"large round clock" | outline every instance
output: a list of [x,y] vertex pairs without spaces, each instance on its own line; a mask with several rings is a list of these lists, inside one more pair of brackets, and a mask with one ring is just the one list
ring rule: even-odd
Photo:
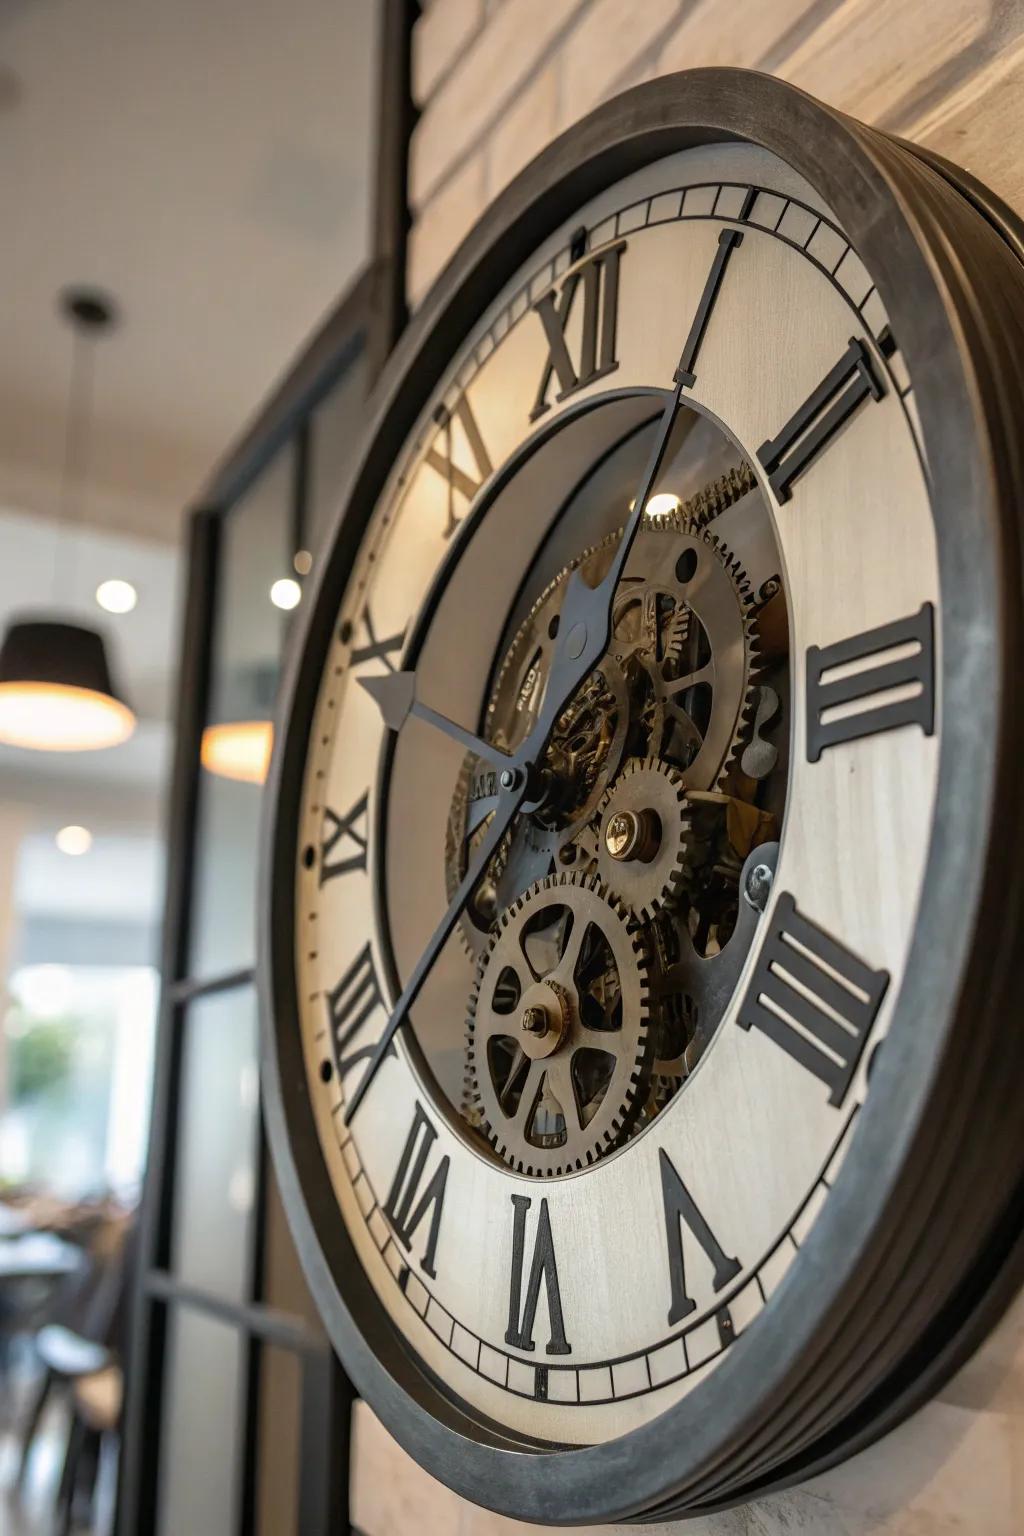
[[1021,1033],[1016,998],[1024,819],[1019,783],[1024,279],[1014,218],[968,177],[760,75],[707,69],[645,85],[597,111],[532,164],[468,238],[394,354],[295,648],[273,772],[263,895],[263,979],[270,1135],[299,1249],[331,1337],[361,1393],[424,1466],[476,1502],[550,1524],[648,1518],[719,1506],[822,1467],[881,1432],[935,1388],[1001,1303],[1013,1278],[1024,1164]]

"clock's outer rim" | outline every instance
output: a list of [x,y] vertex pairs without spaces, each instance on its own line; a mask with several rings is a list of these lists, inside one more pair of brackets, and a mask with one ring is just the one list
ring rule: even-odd
[[[810,1459],[800,1419],[809,1413],[834,1432],[857,1403],[833,1384],[837,1340],[854,1315],[858,1342],[870,1296],[893,1298],[915,1273],[899,1241],[898,1213],[935,1197],[942,1153],[935,1122],[950,1126],[960,1111],[988,1117],[987,1155],[1019,1172],[1020,1133],[1011,1130],[991,1062],[1009,1004],[1024,855],[1024,827],[1011,795],[1010,757],[1020,747],[1021,721],[1008,695],[1013,655],[1021,653],[1019,528],[1012,512],[1024,475],[1013,448],[1013,425],[1024,418],[1024,387],[962,282],[964,257],[935,231],[951,193],[906,151],[772,77],[732,69],[704,69],[658,79],[606,103],[556,141],[499,197],[453,258],[398,345],[377,388],[366,446],[290,649],[265,804],[258,966],[266,1123],[282,1193],[303,1267],[331,1339],[359,1390],[406,1450],[456,1491],[503,1513],[553,1524],[637,1518],[647,1511],[722,1503],[765,1485],[780,1456],[780,1429],[791,1419],[798,1464]],[[700,1417],[684,1401],[634,1432],[596,1447],[530,1456],[496,1430],[486,1444],[402,1345],[343,1228],[313,1124],[296,1012],[293,945],[295,835],[309,723],[344,580],[387,471],[466,329],[515,270],[572,209],[642,165],[690,145],[732,137],[763,145],[794,167],[826,199],[871,271],[911,372],[933,481],[943,607],[942,686],[944,714],[936,823],[953,834],[933,842],[907,974],[869,1103],[839,1183],[772,1306],[773,1326],[749,1330],[700,1390]],[[901,1313],[878,1302],[896,1336],[877,1335],[879,1387],[904,1358],[929,1297],[920,1276]],[[1020,280],[975,230],[985,275],[995,274],[1012,325]],[[1019,1050],[1003,1054],[1007,1077],[1019,1083]],[[959,1173],[983,1176],[978,1144]],[[845,1440],[815,1464],[817,1470],[846,1454]],[[820,1276],[830,1276],[830,1305],[822,1307]],[[973,1052],[968,1052],[962,1021],[971,1018]],[[904,1412],[920,1395],[903,1390]]]

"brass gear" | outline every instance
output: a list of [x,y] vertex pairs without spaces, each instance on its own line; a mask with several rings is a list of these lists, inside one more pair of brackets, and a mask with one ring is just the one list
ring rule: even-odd
[[468,1118],[477,1122],[499,1157],[522,1174],[551,1177],[570,1173],[587,1166],[627,1139],[648,1098],[653,1038],[649,1000],[649,965],[646,944],[627,913],[596,878],[562,874],[537,882],[502,913],[498,928],[479,970],[470,1001],[467,1029]]
[[597,874],[609,889],[641,922],[649,922],[664,906],[671,905],[685,876],[692,851],[693,825],[684,779],[677,769],[653,757],[629,759],[604,797],[598,810]]

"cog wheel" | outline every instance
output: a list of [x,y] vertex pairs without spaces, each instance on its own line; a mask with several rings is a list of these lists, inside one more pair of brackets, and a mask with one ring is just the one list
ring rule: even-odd
[[498,1155],[521,1174],[552,1177],[582,1169],[626,1139],[647,1100],[653,1043],[649,997],[649,963],[646,945],[623,908],[596,878],[562,874],[537,882],[501,914],[498,930],[476,977],[467,1020],[467,1069],[471,1113],[478,1112],[484,1133]]
[[664,907],[671,904],[686,873],[692,840],[693,823],[682,775],[677,769],[652,757],[629,760],[603,798],[598,812],[597,875],[637,918],[647,923]]
[[749,463],[745,460],[710,483],[684,502],[674,516],[679,526],[696,533],[704,529],[727,509],[757,487],[757,480]]

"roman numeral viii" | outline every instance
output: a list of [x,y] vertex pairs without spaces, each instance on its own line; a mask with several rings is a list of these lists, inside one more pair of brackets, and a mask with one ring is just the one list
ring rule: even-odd
[[843,640],[826,648],[809,647],[806,660],[807,716],[807,755],[810,762],[818,761],[823,751],[837,744],[915,723],[929,736],[934,729],[933,607],[926,602],[914,615]]
[[[550,408],[548,393],[554,376],[559,385],[556,401],[560,403],[580,389],[617,369],[616,338],[620,258],[628,242],[620,241],[583,258],[565,275],[560,290],[554,287],[534,306],[543,326],[548,346],[548,355],[530,418],[534,422]],[[581,287],[583,294],[582,330],[577,363],[572,357],[566,336],[577,292]]]
[[890,979],[887,970],[875,971],[797,911],[793,896],[782,892],[776,904],[769,932],[762,947],[736,1022],[744,1029],[759,1029],[828,1087],[830,1104],[841,1106]]
[[344,973],[334,988],[326,994],[334,1064],[340,1080],[360,1062],[372,1056],[375,1042],[354,1050],[350,1049],[357,1036],[376,1009],[384,1007],[383,997],[368,942]]
[[[462,395],[451,413],[442,405],[434,415],[440,429],[424,461],[445,480],[447,487],[447,520],[443,537],[449,539],[465,513],[465,507],[473,500],[483,483],[492,472],[493,467],[478,424],[466,396]],[[455,461],[455,426],[461,428],[473,466],[472,474]]]
[[514,1212],[513,1245],[508,1327],[505,1336],[506,1343],[523,1351],[534,1351],[533,1333],[542,1280],[545,1284],[550,1338],[545,1350],[548,1355],[559,1355],[572,1353],[565,1334],[557,1270],[547,1200],[541,1199],[532,1260],[530,1264],[524,1306],[522,1296],[527,1244],[527,1214],[533,1204],[530,1198],[520,1195],[511,1195]]
[[[792,483],[808,469],[865,399],[881,400],[886,392],[877,376],[865,342],[851,337],[847,350],[776,436],[762,445],[757,456],[768,476],[773,491],[780,504],[790,499]],[[888,335],[882,350],[887,353],[894,349]]]
[[419,1194],[427,1163],[437,1133],[418,1101],[413,1120],[384,1208],[399,1241],[406,1250],[410,1250],[413,1236],[431,1208],[432,1214],[422,1261],[423,1271],[432,1278],[436,1278],[435,1259],[450,1159],[446,1154],[439,1162],[424,1190]]
[[368,793],[364,793],[344,816],[339,816],[327,806],[324,812],[323,834],[320,845],[320,862],[319,883],[321,887],[330,879],[355,870],[365,872],[367,867],[367,819]]
[[675,1325],[696,1309],[696,1302],[689,1296],[686,1286],[681,1223],[685,1225],[699,1244],[713,1268],[713,1288],[716,1293],[738,1274],[741,1267],[737,1259],[726,1255],[663,1148],[659,1153],[671,1290],[671,1304],[668,1316],[669,1326]]

